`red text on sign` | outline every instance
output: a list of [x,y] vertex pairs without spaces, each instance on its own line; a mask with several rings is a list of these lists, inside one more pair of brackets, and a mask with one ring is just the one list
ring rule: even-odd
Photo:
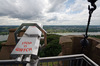
[[32,51],[32,48],[18,48],[18,46],[15,50],[15,51],[24,52]]
[[22,44],[32,44],[32,42],[22,42]]
[[24,47],[27,47],[27,45],[24,45]]

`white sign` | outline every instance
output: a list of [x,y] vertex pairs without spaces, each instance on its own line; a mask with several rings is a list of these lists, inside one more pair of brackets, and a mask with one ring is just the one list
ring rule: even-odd
[[29,26],[28,28],[20,40],[17,44],[15,48],[14,49],[11,54],[14,55],[12,54],[16,55],[15,54],[21,55],[19,54],[30,54],[37,55],[38,53],[39,46],[40,42],[41,32],[37,27],[33,26]]

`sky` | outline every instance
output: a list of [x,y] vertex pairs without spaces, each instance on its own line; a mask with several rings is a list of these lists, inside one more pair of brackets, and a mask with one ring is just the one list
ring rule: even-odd
[[[21,25],[23,23],[40,23],[44,25],[86,25],[88,20],[88,5],[90,5],[90,3],[85,0],[0,0],[0,25]],[[99,0],[96,2],[97,8],[93,13],[91,21],[91,25],[100,25],[100,15],[99,10],[100,12],[100,0]]]

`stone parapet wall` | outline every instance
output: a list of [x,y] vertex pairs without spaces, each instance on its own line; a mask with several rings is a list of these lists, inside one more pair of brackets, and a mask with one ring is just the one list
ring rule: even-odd
[[[8,42],[4,42],[0,45],[2,45],[2,47],[0,51],[0,60],[2,60],[11,59],[10,55],[16,44],[15,42],[14,31],[15,33],[16,29],[9,29],[9,35],[7,41]],[[25,30],[21,30],[19,34],[17,35],[20,37],[24,34]]]
[[72,39],[71,41],[70,37],[68,37],[62,36],[64,37],[60,37],[60,43],[62,47],[62,55],[67,55],[72,54],[72,49],[70,49],[72,46]]
[[[80,36],[76,35],[78,36],[71,35],[73,36],[64,36],[60,37],[60,39],[59,43],[61,44],[62,48],[62,55],[66,55],[77,54],[81,54],[81,47],[82,49],[80,42],[81,39],[83,39],[83,36]],[[86,48],[85,47],[84,54],[87,55],[89,57],[98,64],[100,65],[100,39],[90,37],[88,38],[89,44]]]

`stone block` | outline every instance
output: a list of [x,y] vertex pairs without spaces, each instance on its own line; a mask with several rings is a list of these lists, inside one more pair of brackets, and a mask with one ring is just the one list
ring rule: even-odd
[[4,46],[1,48],[0,55],[0,60],[4,60],[12,58],[10,56],[10,54],[12,51],[14,47],[15,46]]
[[59,44],[60,43],[62,47],[62,53],[63,55],[67,55],[72,54],[72,39],[71,41],[70,37],[63,36],[61,37],[60,38]]

